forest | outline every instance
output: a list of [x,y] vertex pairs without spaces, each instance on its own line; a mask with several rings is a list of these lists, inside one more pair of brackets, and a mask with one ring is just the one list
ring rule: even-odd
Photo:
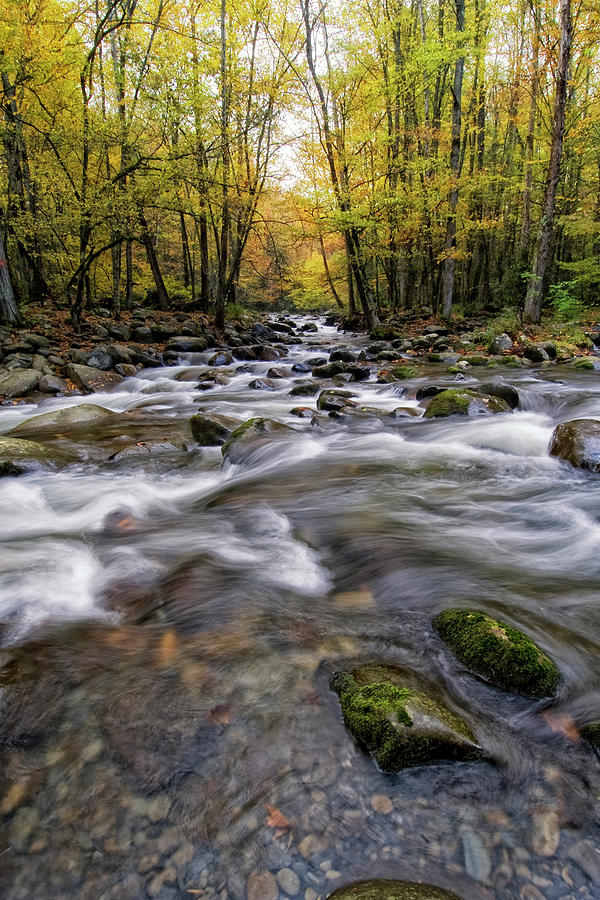
[[600,9],[596,0],[354,0],[344,3],[297,0],[12,0],[0,14],[1,131],[0,198],[0,314],[5,323],[17,324],[30,305],[67,309],[77,329],[88,310],[102,305],[116,317],[137,302],[165,310],[175,307],[207,313],[221,329],[229,311],[245,307],[300,310],[338,309],[373,328],[382,317],[402,311],[429,309],[445,318],[510,310],[535,323],[546,309],[569,315],[596,303],[600,275]]

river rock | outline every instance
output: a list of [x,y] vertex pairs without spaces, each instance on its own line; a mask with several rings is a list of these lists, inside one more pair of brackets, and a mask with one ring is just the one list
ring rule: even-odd
[[356,882],[338,889],[328,896],[328,900],[461,900],[456,894],[435,886],[428,884],[400,881],[384,880],[376,880]]
[[433,625],[441,638],[467,669],[495,686],[527,697],[538,698],[554,695],[560,680],[560,673],[555,663],[525,634],[512,626],[494,619],[479,611],[470,609],[447,609],[434,618]]
[[190,425],[194,439],[197,443],[206,446],[217,446],[223,444],[229,436],[240,424],[238,420],[217,414],[198,413],[190,418]]
[[491,354],[500,354],[511,349],[513,345],[513,341],[507,333],[503,333],[496,336],[491,342],[488,349]]
[[65,373],[67,377],[79,388],[87,392],[105,391],[122,381],[122,377],[114,372],[103,371],[97,368],[86,365],[82,365],[71,363],[66,366]]
[[479,392],[485,395],[497,397],[505,401],[513,409],[517,408],[520,401],[520,397],[518,392],[513,386],[499,382],[486,382],[481,384],[475,389]]
[[203,336],[192,336],[178,335],[170,339],[165,349],[168,351],[191,352],[202,352],[208,348],[208,340]]
[[38,386],[39,390],[44,393],[53,394],[64,393],[68,391],[68,384],[61,378],[54,375],[43,375],[40,379]]
[[424,414],[426,418],[439,417],[446,417],[452,415],[458,415],[474,417],[488,415],[503,412],[511,412],[511,408],[507,402],[501,398],[484,394],[465,388],[447,389],[431,399]]
[[576,419],[558,425],[552,434],[549,451],[550,455],[558,457],[570,463],[576,467],[590,470],[594,472],[600,472],[600,420],[588,419]]
[[534,363],[541,363],[549,360],[550,357],[546,349],[540,344],[527,344],[523,349],[523,357]]
[[276,900],[279,896],[279,892],[276,880],[270,872],[255,870],[250,874],[247,884],[247,900]]
[[13,475],[20,475],[43,467],[59,468],[73,461],[73,457],[64,452],[46,447],[39,443],[23,439],[8,437],[0,437],[0,476]]
[[102,422],[115,417],[117,414],[101,406],[86,403],[37,415],[21,423],[11,430],[8,434],[17,435],[34,431],[63,431],[73,426],[86,425],[96,422]]
[[37,369],[22,368],[20,369],[15,369],[0,376],[0,396],[6,399],[10,399],[23,396],[32,392],[38,385],[41,374]]
[[[87,356],[86,363],[89,366],[99,369],[103,371],[107,371],[111,369],[115,361],[107,349],[100,348],[96,348],[92,353]],[[130,357],[125,361],[130,362]],[[119,362],[124,360],[115,360]]]
[[317,400],[317,408],[322,411],[339,411],[345,406],[351,406],[352,402],[351,398],[355,396],[351,391],[340,389],[329,389],[321,392]]
[[293,429],[283,424],[267,418],[256,417],[248,420],[234,430],[222,446],[222,454],[224,459],[230,462],[241,463],[250,451],[268,443],[274,435],[293,434]]
[[[437,760],[473,760],[482,758],[482,751],[468,725],[455,714],[425,693],[389,680],[371,681],[362,685],[360,670],[353,674],[338,672],[331,678],[330,687],[338,694],[345,724],[359,745],[369,751],[384,772],[391,772]],[[377,678],[377,666],[369,677]]]
[[272,391],[277,390],[277,386],[271,379],[267,378],[257,378],[252,380],[248,383],[248,387],[255,390]]
[[166,439],[154,441],[140,441],[126,446],[109,456],[109,461],[116,462],[123,462],[131,460],[147,461],[149,459],[155,459],[161,456],[184,452],[188,449],[181,443],[176,444]]
[[318,392],[321,386],[317,382],[308,381],[297,384],[288,392],[289,396],[312,396]]

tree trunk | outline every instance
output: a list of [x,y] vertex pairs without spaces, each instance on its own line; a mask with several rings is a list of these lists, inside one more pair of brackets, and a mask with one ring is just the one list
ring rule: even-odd
[[[456,243],[456,214],[459,192],[458,181],[460,173],[462,91],[465,57],[461,56],[456,60],[452,93],[453,97],[452,112],[452,141],[450,159],[450,166],[453,183],[450,191],[449,200],[450,211],[447,222],[445,243],[444,248],[445,254],[443,266],[442,287],[442,315],[444,319],[450,319],[452,315],[455,264],[454,251]],[[458,32],[463,34],[465,26],[465,0],[456,0],[456,23]]]
[[0,220],[0,321],[10,325],[20,325],[21,319],[19,309],[14,294],[5,252],[1,224]]
[[318,235],[318,240],[327,282],[333,297],[337,306],[343,309],[343,304],[341,299],[338,294],[333,281],[329,267],[322,234],[319,226]]
[[534,27],[532,50],[532,66],[530,103],[527,134],[525,148],[525,173],[522,200],[523,208],[520,241],[520,263],[522,268],[526,268],[528,263],[531,227],[531,198],[533,182],[533,160],[537,106],[537,98],[539,86],[539,72],[540,20],[537,2],[532,7]]
[[142,209],[138,214],[141,227],[141,241],[145,249],[156,287],[158,303],[161,310],[165,311],[169,309],[170,302],[159,265],[154,241],[149,231],[149,226]]
[[540,224],[534,259],[533,272],[529,282],[525,303],[524,316],[525,322],[540,323],[544,284],[550,255],[552,239],[557,187],[559,181],[564,139],[566,107],[569,67],[573,35],[573,27],[571,15],[571,0],[561,0],[560,9],[560,44],[550,157]]

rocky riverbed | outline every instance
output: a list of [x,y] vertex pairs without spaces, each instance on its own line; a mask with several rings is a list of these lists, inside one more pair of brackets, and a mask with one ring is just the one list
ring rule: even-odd
[[[462,898],[593,898],[600,895],[598,832],[600,768],[585,728],[599,720],[597,593],[600,540],[597,519],[598,474],[548,453],[556,424],[597,417],[600,388],[593,355],[582,370],[562,348],[541,347],[547,358],[529,359],[522,344],[493,348],[479,364],[477,342],[430,324],[410,339],[389,330],[368,338],[307,317],[241,325],[219,339],[182,320],[159,334],[140,314],[139,323],[119,344],[132,352],[130,362],[115,362],[111,333],[60,366],[18,334],[3,345],[5,378],[35,370],[43,358],[66,388],[42,398],[38,388],[9,397],[0,413],[0,526],[1,743],[0,810],[0,889],[9,900],[39,895],[55,898],[321,898],[354,881],[392,878],[435,885]],[[385,774],[346,728],[332,681],[335,673],[389,666],[419,695],[432,696],[477,737],[477,758],[442,760]],[[498,687],[454,656],[432,625],[442,611],[456,607],[481,609],[501,641],[504,622],[529,636],[559,669],[547,697]],[[107,380],[78,386],[66,368],[102,361]]]

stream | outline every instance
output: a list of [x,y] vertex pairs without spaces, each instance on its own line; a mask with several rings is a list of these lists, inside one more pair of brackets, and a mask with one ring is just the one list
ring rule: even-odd
[[[315,406],[315,397],[289,397],[290,387],[304,377],[290,367],[341,346],[358,352],[370,339],[319,324],[280,361],[220,366],[221,383],[202,382],[211,353],[182,354],[178,365],[145,370],[108,393],[58,398],[0,409],[1,434],[42,412],[91,401],[116,415],[87,427],[38,437],[49,446],[75,451],[81,462],[57,472],[0,479],[0,895],[8,900],[24,898],[201,898],[205,900],[315,900],[354,880],[378,877],[430,882],[470,900],[600,898],[600,766],[578,729],[600,717],[600,479],[547,455],[554,425],[572,418],[600,417],[599,373],[561,368],[469,369],[464,382],[502,380],[518,388],[521,406],[514,413],[480,418],[423,419],[414,391],[425,384],[456,385],[441,363],[426,363],[404,384],[378,384],[375,365],[368,381],[344,384],[358,403],[396,416],[296,418],[288,412],[296,405]],[[472,725],[488,761],[437,763],[385,776],[349,736],[328,681],[333,672],[366,663],[392,664],[409,671]],[[528,632],[557,662],[563,679],[556,700],[535,701],[501,692],[466,672],[431,628],[432,617],[445,607],[475,606]],[[189,418],[200,410],[244,419],[264,415],[294,428],[250,450],[240,463],[223,462],[220,447],[199,447],[190,436]],[[274,365],[286,371],[272,392],[248,387]]]

